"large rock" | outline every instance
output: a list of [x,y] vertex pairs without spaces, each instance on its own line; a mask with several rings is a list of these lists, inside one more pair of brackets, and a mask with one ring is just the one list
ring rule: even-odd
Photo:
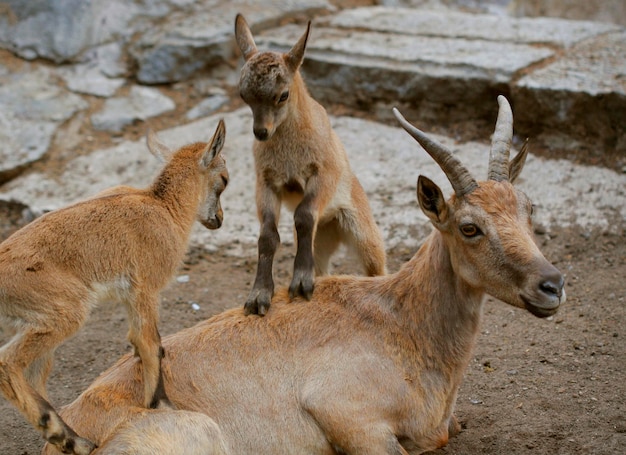
[[562,138],[561,142],[568,142],[574,147],[580,142],[592,145],[596,148],[622,153],[626,151],[626,30],[620,32],[607,34],[582,42],[569,52],[547,65],[528,74],[515,83],[513,90],[513,99],[518,113],[517,120],[519,129],[534,137],[541,135],[547,138]]
[[100,97],[109,97],[115,94],[118,89],[125,84],[126,78],[110,78],[103,74],[97,64],[88,63],[86,64],[78,64],[66,69],[63,67],[60,73],[70,90],[74,92],[92,95]]
[[8,49],[25,59],[44,58],[57,62],[78,61],[88,49],[113,40],[129,38],[134,33],[150,26],[150,18],[168,15],[176,4],[183,4],[192,0],[159,0],[148,2],[137,0],[109,0],[105,1],[93,0],[5,0],[0,11],[0,46]]
[[93,127],[97,130],[101,130],[115,132],[121,132],[123,128],[136,120],[145,120],[151,117],[157,116],[174,109],[175,105],[174,101],[170,98],[162,94],[158,89],[140,86],[132,86],[127,96],[121,96],[107,99],[104,104],[101,110],[95,113],[91,117],[91,122]]
[[70,118],[78,111],[87,108],[87,103],[80,97],[66,91],[54,83],[54,75],[46,68],[32,68],[28,66],[18,73],[7,72],[0,77],[0,142],[0,183],[3,183],[21,172],[31,164],[44,156],[59,125]]

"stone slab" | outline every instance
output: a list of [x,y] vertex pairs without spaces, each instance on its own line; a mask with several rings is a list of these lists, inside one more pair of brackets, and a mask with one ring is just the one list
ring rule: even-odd
[[120,132],[127,125],[136,120],[142,120],[162,114],[175,108],[175,104],[172,99],[164,95],[158,89],[142,86],[132,86],[127,96],[121,96],[107,99],[102,108],[91,116],[91,123],[96,130],[101,130],[115,132]]
[[113,96],[118,89],[125,84],[126,78],[110,78],[104,75],[100,70],[97,65],[91,64],[78,64],[66,69],[61,67],[60,73],[70,90],[74,92],[102,97],[108,97]]
[[521,127],[546,136],[559,134],[568,136],[574,141],[584,141],[588,143],[595,143],[602,148],[626,152],[626,29],[618,32],[608,33],[580,43],[569,52],[547,65],[532,72],[518,80],[513,87],[513,100],[520,114],[518,118]]
[[578,42],[611,31],[620,30],[619,26],[588,21],[574,21],[552,18],[519,18],[490,14],[473,14],[451,11],[432,11],[422,8],[393,8],[380,6],[347,9],[326,18],[320,18],[319,23],[330,27],[365,30],[387,33],[420,36],[453,38],[467,40],[480,40],[500,43],[505,42],[520,44],[541,44],[561,48],[569,47]]
[[[392,106],[401,103],[411,106],[414,113],[419,113],[420,117],[438,121],[464,120],[468,118],[492,118],[493,108],[484,101],[493,99],[496,93],[506,93],[507,88],[517,73],[554,55],[554,51],[547,47],[505,42],[459,39],[320,27],[314,25],[309,38],[302,68],[306,83],[314,97],[324,104],[335,103],[338,98],[345,105],[368,110],[379,104],[384,105],[388,116]],[[255,37],[259,49],[289,50],[304,31],[303,26],[290,25],[276,29],[271,29]]]
[[176,15],[144,34],[130,49],[138,67],[137,74],[138,82],[149,84],[174,82],[186,79],[210,65],[220,61],[230,60],[236,56],[234,52],[234,21],[237,13],[243,13],[252,28],[266,27],[277,24],[282,20],[302,14],[309,15],[324,13],[334,10],[333,6],[325,0],[295,0],[288,3],[270,0],[258,3],[237,1],[217,3],[206,8],[198,9],[192,14]]
[[[47,0],[43,1],[5,0],[2,4],[2,10],[0,16],[0,47],[6,48],[26,59],[45,58],[58,62],[79,61],[83,53],[91,48],[115,39],[123,39],[131,36],[136,32],[150,26],[150,18],[164,16],[170,13],[174,7],[173,1],[113,0],[102,1],[96,0]],[[194,0],[176,0],[178,8]]]
[[[445,194],[451,194],[451,187],[438,166],[402,129],[364,120],[346,117],[331,117],[332,124],[345,145],[354,171],[359,178],[371,202],[372,209],[383,232],[387,248],[402,247],[415,248],[430,230],[430,225],[416,203],[416,182],[419,174],[426,175],[440,185]],[[546,227],[578,225],[588,228],[612,229],[616,216],[626,220],[626,190],[624,175],[603,168],[580,166],[564,160],[543,160],[531,154],[518,185],[537,203],[536,221]],[[197,223],[192,235],[192,244],[203,246],[210,250],[224,247],[230,255],[251,257],[255,255],[258,227],[254,198],[254,177],[252,151],[252,120],[248,107],[233,112],[207,117],[186,125],[160,132],[161,139],[172,147],[210,138],[221,116],[225,119],[227,131],[224,152],[232,181],[222,197],[225,214],[223,228],[209,232]],[[35,172],[20,177],[1,187],[0,199],[19,202],[29,207],[36,213],[58,208],[117,184],[147,186],[161,166],[148,151],[143,141],[127,142],[74,159],[60,178],[54,178]],[[487,143],[456,143],[450,138],[432,135],[453,150],[479,180],[486,176],[489,147]],[[292,245],[292,215],[283,209],[279,229],[283,244]]]
[[53,83],[54,77],[52,72],[44,68],[32,68],[28,64],[22,71],[16,74],[6,70],[0,77],[0,142],[0,183],[7,181],[24,170],[27,166],[40,159],[45,155],[58,126],[79,111],[87,108],[88,104],[79,96],[69,92]]

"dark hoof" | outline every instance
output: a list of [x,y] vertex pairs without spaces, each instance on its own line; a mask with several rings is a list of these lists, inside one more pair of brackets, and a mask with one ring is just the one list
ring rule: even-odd
[[97,446],[92,442],[86,439],[78,437],[68,438],[61,444],[56,446],[65,454],[82,455],[87,455],[91,453]]
[[263,290],[255,291],[253,290],[250,296],[246,302],[244,306],[244,315],[257,314],[263,316],[267,313],[270,307],[271,302],[272,292]]
[[307,300],[311,299],[314,289],[314,280],[311,274],[299,276],[295,275],[290,285],[289,290],[289,298],[292,300],[297,297],[300,296]]

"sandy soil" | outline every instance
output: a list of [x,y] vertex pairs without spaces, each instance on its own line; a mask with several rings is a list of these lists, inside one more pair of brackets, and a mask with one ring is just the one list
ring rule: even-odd
[[[626,233],[623,229],[620,235],[602,235],[574,230],[562,230],[537,236],[546,256],[567,275],[568,300],[556,316],[543,320],[492,299],[486,303],[481,335],[457,402],[457,414],[465,429],[438,454],[626,454],[626,338],[625,321]],[[242,259],[192,249],[178,275],[189,277],[187,282],[174,281],[163,296],[161,332],[164,336],[194,324],[227,308],[243,304],[255,275],[256,257]],[[82,331],[58,349],[54,371],[49,380],[50,399],[57,406],[70,402],[99,374],[130,348],[125,339],[127,327],[125,311],[122,307],[103,305],[97,309]],[[43,444],[41,437],[6,400],[0,400],[0,454],[38,454]],[[282,246],[276,261],[276,280],[286,286],[290,278],[294,251]],[[2,206],[4,237],[16,227],[12,221],[20,219],[20,207]],[[389,251],[390,271],[394,271],[414,253],[406,251]],[[338,271],[350,271],[350,264],[340,258],[336,265]]]

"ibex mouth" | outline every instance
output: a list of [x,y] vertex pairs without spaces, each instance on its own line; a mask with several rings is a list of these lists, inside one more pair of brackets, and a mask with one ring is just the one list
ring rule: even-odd
[[201,224],[205,227],[212,230],[218,229],[220,228],[222,224],[222,220],[220,218],[216,217],[217,218],[206,220],[201,220]]
[[553,315],[557,312],[560,305],[560,301],[557,301],[556,306],[550,306],[546,307],[544,306],[540,306],[530,302],[526,297],[520,296],[524,303],[525,309],[535,316],[541,318],[545,318]]

